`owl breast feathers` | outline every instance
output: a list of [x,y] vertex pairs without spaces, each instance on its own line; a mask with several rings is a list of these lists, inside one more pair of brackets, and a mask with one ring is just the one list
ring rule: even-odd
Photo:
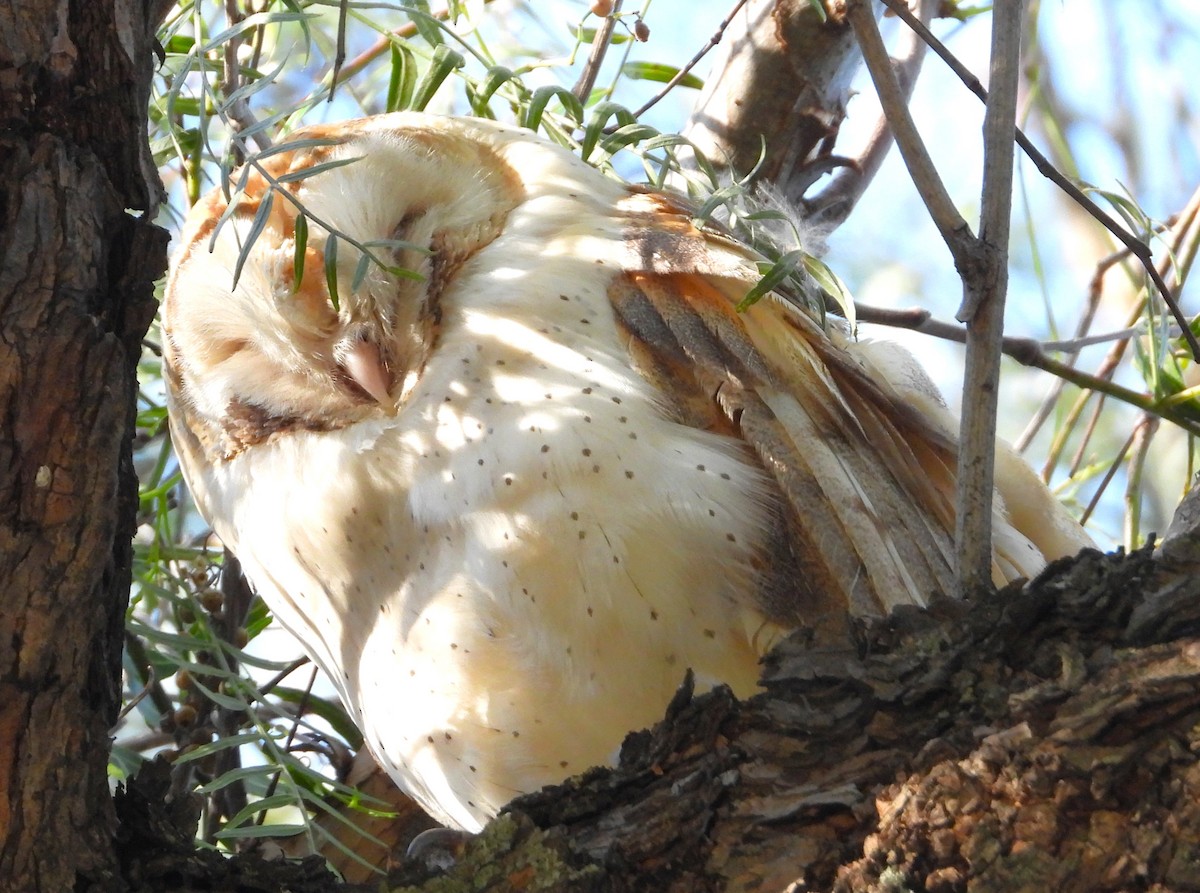
[[[830,639],[844,634],[848,616],[875,616],[952,587],[953,421],[913,357],[892,345],[855,342],[772,294],[740,313],[734,307],[759,280],[757,253],[713,227],[699,224],[684,199],[622,185],[530,132],[490,122],[405,113],[306,129],[249,171],[234,208],[216,191],[192,210],[176,255],[164,305],[164,355],[174,442],[195,500],[275,614],[334,681],[380,764],[435,817],[452,826],[475,830],[511,798],[610,759],[627,731],[654,723],[689,667],[701,684],[755,691],[758,658],[783,632],[801,626]],[[1076,551],[1089,541],[1022,462],[1001,447],[994,547],[996,582],[1033,574],[1050,558]]]

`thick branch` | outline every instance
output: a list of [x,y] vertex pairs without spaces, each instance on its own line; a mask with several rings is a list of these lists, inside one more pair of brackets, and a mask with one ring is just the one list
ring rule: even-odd
[[798,202],[812,182],[829,168],[824,162],[844,116],[850,81],[860,62],[853,36],[845,23],[833,17],[823,23],[808,0],[752,0],[740,9],[725,32],[709,78],[684,133],[719,169],[723,168],[740,177],[755,171],[754,180],[772,183],[793,201]]

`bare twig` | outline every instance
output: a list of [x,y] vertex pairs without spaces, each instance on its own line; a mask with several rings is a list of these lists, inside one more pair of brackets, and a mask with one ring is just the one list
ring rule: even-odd
[[696,65],[714,48],[718,45],[734,17],[749,0],[737,0],[733,8],[725,18],[721,21],[716,30],[709,40],[664,86],[658,93],[633,113],[634,118],[640,119],[642,115],[658,103],[687,76]]
[[[1155,266],[1149,245],[1136,237],[1105,212],[1052,164],[1032,143],[1019,128],[1014,128],[1015,140],[1042,175],[1053,182],[1110,232],[1137,257],[1174,316],[1194,357],[1200,363],[1200,346],[1172,293]],[[883,0],[885,5],[922,37],[960,79],[969,90],[984,102],[988,102],[988,94],[978,80],[932,33],[907,7],[904,0]]]
[[[1098,261],[1088,288],[1088,303],[1084,313],[1076,329],[1076,340],[1080,342],[1095,318],[1103,292],[1103,280],[1106,273],[1113,265],[1130,256],[1129,250],[1123,248]],[[1016,451],[1023,452],[1052,413],[1065,386],[1065,381],[1056,378],[1037,410],[1013,445]],[[1071,349],[1069,356],[1063,361],[1073,367],[1078,359],[1079,349]],[[1088,345],[1079,342],[1078,348]]]
[[[853,164],[844,166],[826,187],[816,196],[803,202],[810,218],[832,228],[839,226],[848,216],[877,173],[893,144],[893,135],[886,114],[881,114],[867,144]],[[915,31],[908,30],[904,44],[892,60],[905,102],[910,98],[920,73],[927,45]],[[917,0],[917,17],[927,23],[935,11],[936,0]]]
[[1096,491],[1081,515],[1080,522],[1086,524],[1098,505],[1100,500],[1125,458],[1134,441],[1136,431],[1131,431],[1120,451],[1110,464]]
[[[234,96],[242,84],[239,56],[243,40],[241,34],[235,34],[228,39],[222,50],[222,64],[223,68],[221,90],[226,99],[222,107],[223,116],[231,122],[234,138],[231,142],[235,163],[240,165],[245,159],[244,140],[237,137],[240,132],[252,128],[257,122],[245,97],[229,101],[228,97]],[[225,11],[228,22],[231,28],[244,20],[244,16],[237,4],[237,0],[225,0]],[[271,147],[270,138],[261,130],[254,130],[252,138],[261,150]]]
[[622,0],[615,0],[611,12],[605,17],[601,26],[595,33],[590,53],[579,78],[572,90],[572,92],[580,102],[586,104],[593,88],[617,22]]
[[336,50],[331,73],[331,79],[327,101],[332,103],[339,80],[340,75],[346,56],[346,34],[349,0],[340,0],[337,29]]
[[[1092,391],[1109,396],[1177,425],[1192,434],[1200,436],[1200,423],[1180,412],[1169,404],[1156,401],[1151,397],[1116,384],[1102,374],[1090,374],[1048,356],[1045,351],[1052,348],[1032,339],[1006,336],[1002,341],[1002,352],[1023,365],[1043,370],[1084,390],[1086,398]],[[908,329],[945,340],[966,344],[966,330],[959,324],[933,318],[929,311],[922,308],[898,310],[856,303],[856,318],[863,322]]]
[[915,126],[905,100],[905,94],[898,81],[871,9],[863,0],[855,0],[847,6],[847,17],[858,40],[867,67],[903,158],[915,185],[933,220],[955,259],[956,266],[962,269],[975,241],[968,224],[959,214],[934,165]]

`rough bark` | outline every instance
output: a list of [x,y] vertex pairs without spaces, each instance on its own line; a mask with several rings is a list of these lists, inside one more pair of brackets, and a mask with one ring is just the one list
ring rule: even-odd
[[17,0],[0,8],[0,404],[5,422],[0,427],[0,776],[0,888],[19,890],[108,889],[117,872],[112,840],[115,822],[107,780],[108,731],[116,719],[124,609],[128,597],[137,494],[131,458],[137,357],[154,308],[153,281],[165,267],[165,234],[125,210],[149,208],[156,198],[147,176],[146,109],[152,60],[152,30],[146,4],[127,0],[70,4],[62,0]]
[[[407,861],[391,878],[394,890],[554,891],[1037,891],[1198,890],[1200,881],[1200,579],[1191,570],[1167,570],[1145,550],[1127,557],[1090,553],[1054,566],[1037,581],[976,602],[941,601],[928,613],[911,609],[862,631],[855,650],[822,651],[795,637],[773,654],[766,668],[766,693],[742,704],[722,690],[699,696],[681,690],[662,725],[627,738],[618,770],[595,769],[569,783],[517,801],[464,850],[450,870]],[[309,874],[306,890],[347,889]],[[164,844],[137,844],[146,865]]]
[[[692,699],[679,697],[667,724],[628,740],[620,772],[595,772],[578,783],[514,803],[513,813],[469,849],[456,880],[478,872],[474,857],[502,867],[487,890],[537,889],[525,876],[561,878],[560,890],[1047,890],[1198,889],[1200,767],[1195,752],[1195,727],[1200,715],[1200,654],[1195,612],[1159,611],[1154,623],[1130,620],[1148,610],[1141,596],[1154,574],[1153,560],[1144,552],[1126,559],[1092,554],[1052,572],[1037,585],[973,604],[944,602],[933,613],[907,612],[865,633],[858,653],[816,653],[802,641],[791,640],[770,662],[767,694],[741,705],[720,692]],[[1188,600],[1195,601],[1200,584],[1190,577]],[[1151,626],[1155,644],[1136,641]]]
[[684,133],[715,164],[742,178],[754,171],[754,182],[769,182],[797,203],[812,183],[836,163],[831,154],[850,94],[850,82],[861,61],[861,55],[843,16],[840,2],[826,2],[827,18],[823,22],[809,0],[750,0],[733,18],[719,46],[710,76]]

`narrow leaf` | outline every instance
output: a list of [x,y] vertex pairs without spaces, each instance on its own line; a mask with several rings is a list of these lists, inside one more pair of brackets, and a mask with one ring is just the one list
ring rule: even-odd
[[774,263],[761,262],[758,267],[763,274],[762,278],[742,299],[736,306],[737,312],[743,312],[787,279],[803,261],[804,251],[794,250],[787,253]]
[[363,156],[352,156],[318,163],[309,167],[287,172],[275,178],[275,184],[284,184],[307,179],[337,168],[351,164],[359,160]]
[[335,312],[340,312],[340,303],[338,291],[338,280],[337,253],[338,239],[336,234],[330,233],[325,245],[324,258],[324,268],[326,283],[331,303]]
[[601,102],[594,107],[587,124],[581,144],[580,154],[584,161],[588,159],[600,139],[609,119],[615,116],[622,127],[638,123],[630,110],[616,103],[608,102]]
[[386,105],[386,111],[391,112],[406,110],[411,107],[418,74],[418,66],[410,49],[404,43],[393,43],[391,47],[391,68]]
[[303,281],[305,256],[308,238],[308,224],[306,215],[302,212],[297,214],[294,226],[294,252],[293,265],[294,269],[292,293],[299,292]]
[[434,51],[430,67],[415,91],[411,107],[416,110],[424,110],[435,94],[437,90],[450,74],[465,65],[465,60],[462,54],[443,45],[438,45]]
[[431,13],[429,3],[425,0],[409,0],[405,10],[419,34],[431,47],[438,48],[444,45],[444,41],[440,24]]
[[[622,73],[627,77],[637,80],[645,80],[662,83],[668,83],[679,74],[679,69],[674,66],[659,63],[643,62],[627,62],[622,68]],[[702,89],[704,85],[703,80],[688,72],[679,81],[677,85],[694,89]]]
[[550,99],[557,97],[561,102],[568,115],[577,123],[581,123],[584,116],[583,107],[573,93],[560,86],[549,85],[538,88],[533,94],[522,125],[531,130],[536,131],[540,128],[543,115]]
[[471,99],[472,110],[477,115],[484,116],[489,114],[489,104],[492,97],[501,86],[515,77],[514,71],[504,66],[494,66],[488,70],[486,77],[478,90],[473,92]]
[[246,265],[254,246],[254,242],[258,241],[258,236],[262,234],[271,215],[271,205],[275,205],[275,191],[268,189],[262,201],[258,203],[258,210],[254,212],[254,220],[250,221],[250,226],[241,245],[241,249],[238,253],[238,263],[234,264],[233,273],[233,288],[238,287],[238,281],[241,276],[241,268]]
[[215,779],[197,788],[195,793],[207,794],[222,790],[232,784],[248,779],[261,778],[265,781],[268,777],[276,774],[280,771],[279,767],[268,765],[241,766],[224,773]]

